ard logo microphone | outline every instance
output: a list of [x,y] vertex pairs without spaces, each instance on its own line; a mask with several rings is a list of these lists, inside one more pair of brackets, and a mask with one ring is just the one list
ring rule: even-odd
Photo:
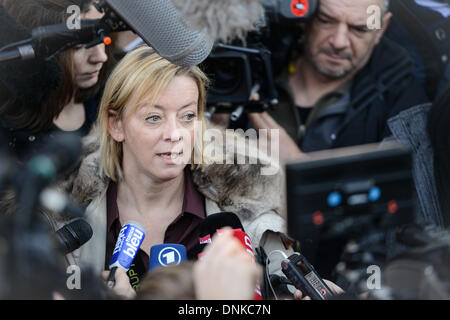
[[150,250],[149,271],[159,267],[166,267],[170,265],[177,265],[187,260],[187,255],[185,246],[180,244],[161,244],[157,245],[154,245]]

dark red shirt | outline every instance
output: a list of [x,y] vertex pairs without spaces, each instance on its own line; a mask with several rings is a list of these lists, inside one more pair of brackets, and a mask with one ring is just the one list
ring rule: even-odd
[[[175,243],[185,245],[188,253],[199,243],[198,227],[206,216],[204,200],[204,196],[198,192],[192,180],[190,168],[186,167],[184,171],[185,177],[185,190],[182,208],[182,212],[178,216],[168,227],[165,233],[164,243]],[[108,270],[113,251],[121,228],[117,203],[117,184],[114,182],[110,182],[107,192],[107,235],[105,269]],[[149,262],[149,257],[143,250],[139,250],[129,271],[130,282],[135,289],[138,289],[141,278],[145,275],[148,270]],[[146,236],[152,236],[146,233]]]

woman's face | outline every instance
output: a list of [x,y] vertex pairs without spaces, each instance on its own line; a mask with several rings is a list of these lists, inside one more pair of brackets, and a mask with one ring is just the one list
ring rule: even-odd
[[[85,89],[89,88],[95,85],[98,81],[99,74],[102,67],[108,58],[105,51],[105,44],[99,44],[99,45],[86,49],[84,45],[76,46],[73,51],[73,58],[75,82],[78,88]],[[98,11],[92,4],[88,12],[81,14],[81,19],[99,19],[104,15]]]
[[[196,82],[188,76],[175,76],[158,98],[154,106],[150,107],[147,99],[135,102],[133,96],[125,107],[125,113],[122,119],[118,120],[110,119],[109,133],[117,141],[122,142],[123,148],[123,167],[125,174],[130,166],[158,181],[165,181],[173,179],[179,176],[190,161],[194,144],[194,126],[198,116],[198,106],[199,92]],[[126,111],[136,104],[135,110],[131,112]]]

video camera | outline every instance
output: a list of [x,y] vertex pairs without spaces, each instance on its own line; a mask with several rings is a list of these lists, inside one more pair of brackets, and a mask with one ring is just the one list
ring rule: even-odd
[[[319,6],[319,0],[269,0],[264,4],[265,12],[257,31],[249,32],[245,41],[236,40],[230,45],[220,43],[216,45],[209,57],[202,63],[201,67],[212,80],[212,86],[208,92],[208,110],[205,116],[209,117],[216,113],[231,113],[231,119],[235,121],[240,117],[244,110],[248,112],[263,112],[278,105],[278,96],[275,84],[274,77],[285,64],[300,32],[299,24],[306,22],[314,16]],[[259,101],[250,101],[254,93],[259,93]]]

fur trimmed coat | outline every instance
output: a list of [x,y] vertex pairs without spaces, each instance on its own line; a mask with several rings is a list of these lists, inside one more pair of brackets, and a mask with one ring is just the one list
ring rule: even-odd
[[[274,250],[282,250],[288,255],[293,252],[289,247],[292,243],[286,235],[285,205],[284,196],[284,175],[278,163],[262,152],[250,152],[252,146],[248,143],[242,144],[247,146],[246,164],[236,164],[237,155],[243,155],[243,150],[237,150],[230,155],[227,139],[221,146],[224,151],[222,160],[203,158],[205,165],[199,166],[192,171],[192,179],[199,192],[204,195],[206,215],[227,211],[237,214],[250,237],[254,248],[263,246],[267,254]],[[78,205],[86,207],[85,218],[93,230],[93,236],[86,244],[66,256],[69,264],[75,264],[83,268],[89,267],[99,273],[104,270],[105,263],[107,211],[106,194],[110,181],[108,177],[101,175],[99,165],[100,158],[99,135],[98,129],[94,128],[84,140],[84,152],[80,166],[62,186]],[[56,230],[66,224],[67,220],[53,214],[46,214],[51,226]],[[271,258],[270,273],[279,272],[282,255],[275,255],[275,259]],[[261,169],[271,165],[277,173],[273,175],[261,175]],[[251,164],[251,158],[248,154],[253,155],[257,154],[257,164]],[[240,135],[234,133],[235,139],[247,139]],[[230,158],[235,160],[233,164],[225,164]]]

